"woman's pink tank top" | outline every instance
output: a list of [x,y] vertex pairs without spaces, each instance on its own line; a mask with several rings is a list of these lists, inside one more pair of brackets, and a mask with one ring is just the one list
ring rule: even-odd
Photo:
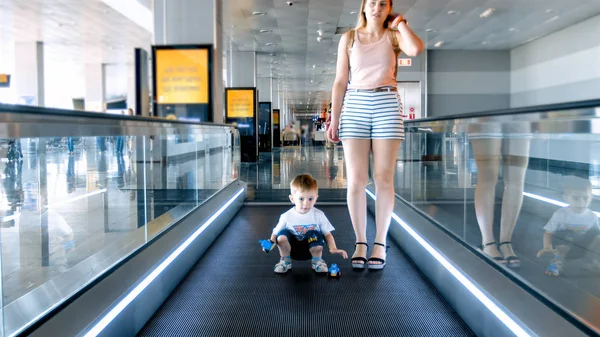
[[379,41],[369,44],[363,44],[359,41],[358,32],[355,32],[354,42],[350,52],[350,82],[347,89],[372,89],[385,86],[397,86],[396,77],[396,57],[393,46],[390,40],[389,34],[386,30],[386,32]]

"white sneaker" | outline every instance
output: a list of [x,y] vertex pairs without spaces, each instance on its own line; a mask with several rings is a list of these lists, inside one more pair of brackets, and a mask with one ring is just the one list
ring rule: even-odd
[[318,259],[320,260],[312,260],[312,268],[315,272],[320,273],[327,273],[328,271],[328,267],[324,260],[322,259]]
[[292,268],[291,260],[282,258],[274,267],[274,272],[280,274],[286,273],[288,271]]

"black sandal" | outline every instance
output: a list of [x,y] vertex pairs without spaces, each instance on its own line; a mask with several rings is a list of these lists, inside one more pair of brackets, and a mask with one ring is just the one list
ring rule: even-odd
[[[372,257],[368,259],[368,260],[368,264],[368,268],[372,270],[381,270],[385,267],[386,263],[386,260],[381,258],[376,258]],[[385,250],[386,254],[390,246],[375,242],[374,241],[374,245],[384,246]],[[373,264],[369,263],[370,261],[375,262],[382,262],[379,264]]]
[[[520,260],[517,256],[513,255],[503,258],[506,260],[508,268],[519,268],[520,266]],[[512,245],[511,241],[504,241],[506,242],[502,242],[498,245],[501,246],[507,244]],[[511,249],[512,251],[512,247],[511,245]],[[499,252],[502,253],[502,251]]]
[[[365,257],[360,257],[362,256],[356,257],[352,257],[351,260],[352,265],[353,269],[359,269],[364,270],[366,267],[367,261],[366,254],[365,252]],[[357,242],[356,241],[355,246],[360,244],[363,245],[367,246],[367,252],[369,247],[367,243],[363,242]],[[355,261],[358,262],[363,262],[361,263],[355,263]]]
[[484,252],[484,248],[496,244],[496,241],[492,241],[492,242],[485,244],[484,243],[481,247],[482,252],[487,255],[498,263],[501,264],[506,264],[507,262],[507,260],[503,257],[497,256],[499,257],[492,257],[488,254]]

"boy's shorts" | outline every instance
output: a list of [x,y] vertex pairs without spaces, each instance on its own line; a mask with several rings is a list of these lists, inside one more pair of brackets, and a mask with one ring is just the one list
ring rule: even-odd
[[308,260],[313,259],[309,249],[316,246],[324,246],[324,237],[322,233],[318,231],[308,231],[304,236],[303,240],[298,240],[295,235],[288,230],[284,229],[277,234],[277,237],[282,236],[282,235],[287,237],[291,247],[290,257],[294,260]]

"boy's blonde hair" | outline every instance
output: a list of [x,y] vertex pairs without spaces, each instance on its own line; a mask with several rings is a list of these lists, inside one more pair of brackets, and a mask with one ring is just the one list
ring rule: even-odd
[[292,194],[297,190],[301,192],[307,191],[318,190],[318,184],[316,180],[309,174],[302,174],[297,176],[291,181],[290,186]]

